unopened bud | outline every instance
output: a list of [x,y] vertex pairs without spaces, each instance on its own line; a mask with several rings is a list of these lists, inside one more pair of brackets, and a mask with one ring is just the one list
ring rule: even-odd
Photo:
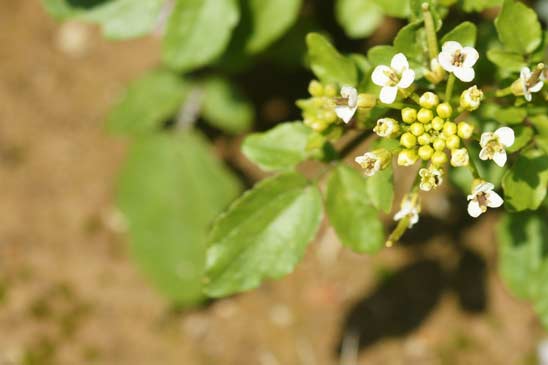
[[403,166],[410,166],[414,164],[418,159],[417,151],[409,149],[406,149],[399,152],[397,161],[398,165]]
[[433,109],[435,107],[439,104],[439,97],[435,94],[431,92],[426,92],[421,95],[421,96],[419,100],[419,103],[421,107],[429,109]]
[[391,138],[396,137],[399,133],[400,129],[399,125],[397,121],[391,118],[382,118],[378,120],[376,126],[372,129],[378,136],[383,137]]
[[464,139],[469,139],[472,135],[474,130],[474,126],[466,122],[459,122],[457,127],[458,129],[458,136]]
[[312,96],[317,97],[323,96],[324,92],[324,88],[322,84],[318,81],[317,80],[313,80],[309,83],[308,90],[308,91]]
[[366,93],[361,93],[358,95],[358,99],[357,104],[359,108],[365,108],[370,109],[374,107],[375,107],[377,98],[375,95]]
[[461,95],[460,100],[460,104],[461,108],[468,111],[472,111],[478,109],[483,98],[483,92],[474,85],[470,88],[464,91]]

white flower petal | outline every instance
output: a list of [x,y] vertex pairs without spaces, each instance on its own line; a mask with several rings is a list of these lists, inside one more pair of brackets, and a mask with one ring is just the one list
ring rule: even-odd
[[524,99],[525,97],[526,101],[531,102],[532,100],[532,95],[530,91],[525,86],[523,92],[524,96]]
[[358,94],[357,89],[351,86],[342,86],[340,93],[342,97],[347,98],[348,98],[348,106],[353,107],[357,105]]
[[408,228],[410,228],[414,225],[419,221],[419,215],[415,212],[413,212],[413,213],[410,217]]
[[374,70],[371,77],[373,82],[377,85],[380,86],[386,86],[390,84],[390,79],[387,75],[387,73],[393,72],[392,71],[388,66],[382,65],[378,65]]
[[500,151],[502,152],[496,152],[493,157],[493,160],[498,166],[503,167],[505,164],[507,160],[507,155],[505,151]]
[[382,103],[388,104],[392,104],[395,100],[397,96],[398,88],[396,87],[384,86],[381,90],[379,98],[380,99]]
[[536,84],[529,88],[530,93],[531,92],[535,92],[535,93],[539,91],[543,88],[544,82],[541,80],[536,83]]
[[531,75],[531,70],[527,67],[523,67],[520,71],[520,78],[525,84],[530,77]]
[[397,86],[404,89],[410,87],[413,82],[415,78],[415,73],[412,69],[407,69],[401,74],[401,78]]
[[361,165],[366,160],[365,156],[361,155],[362,156],[356,156],[354,160],[357,163]]
[[487,193],[488,192],[494,189],[494,185],[492,183],[488,182],[482,182],[475,187],[474,191],[474,195],[476,195],[481,192]]
[[452,63],[452,58],[453,60],[452,54],[445,52],[441,52],[438,57],[438,61],[442,68],[449,72],[453,72],[455,70],[455,66]]
[[485,147],[490,140],[493,139],[494,135],[492,132],[483,132],[480,138],[480,143],[481,147]]
[[453,70],[456,77],[460,80],[464,82],[469,82],[473,80],[475,76],[475,72],[473,68],[469,67],[458,67]]
[[504,202],[504,201],[500,196],[499,194],[493,191],[490,191],[486,193],[487,206],[493,208],[497,208],[501,206]]
[[480,206],[477,200],[473,200],[469,202],[467,210],[469,215],[475,218],[476,218],[483,213],[483,211]]
[[479,52],[478,54],[477,50],[472,47],[464,47],[463,52],[466,56],[463,63],[462,67],[467,68],[471,68],[477,61],[479,57]]
[[335,107],[335,111],[336,115],[346,123],[348,123],[352,118],[354,114],[357,109],[357,105],[356,107],[351,107],[344,105],[338,105]]
[[447,53],[453,54],[454,53],[458,50],[462,51],[463,47],[462,46],[459,42],[453,41],[448,41],[444,43],[442,47],[442,52]]
[[391,61],[391,63],[390,67],[399,74],[402,74],[405,70],[409,69],[409,65],[407,59],[403,53],[399,53],[395,55],[394,55]]
[[399,211],[394,215],[393,219],[396,221],[398,221],[402,219],[407,213],[408,212],[404,212],[401,210]]
[[488,150],[486,148],[482,148],[482,149],[479,154],[479,158],[482,160],[486,160],[490,158],[489,157]]
[[497,136],[500,143],[507,147],[512,146],[515,140],[515,135],[513,129],[508,127],[502,127],[497,129],[494,133]]

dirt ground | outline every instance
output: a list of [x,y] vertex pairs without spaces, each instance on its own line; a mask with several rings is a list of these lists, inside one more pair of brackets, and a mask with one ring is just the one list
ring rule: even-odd
[[[492,234],[496,215],[486,216],[473,225],[467,221],[451,226],[436,219],[444,200],[430,201],[430,214],[400,246],[385,250],[376,257],[360,256],[339,248],[332,229],[322,229],[303,262],[293,274],[280,281],[267,283],[258,290],[215,302],[188,312],[174,311],[135,268],[128,254],[127,243],[113,210],[113,184],[125,150],[124,141],[105,134],[103,124],[108,109],[127,81],[158,62],[159,43],[153,39],[111,44],[103,40],[94,29],[84,28],[85,50],[74,46],[75,39],[63,37],[63,29],[44,14],[37,0],[3,1],[0,23],[0,364],[209,365],[256,365],[453,364],[536,364],[536,346],[545,336],[529,305],[512,298],[496,274],[496,243]],[[354,348],[361,350],[355,362]],[[436,227],[432,236],[424,237]]]

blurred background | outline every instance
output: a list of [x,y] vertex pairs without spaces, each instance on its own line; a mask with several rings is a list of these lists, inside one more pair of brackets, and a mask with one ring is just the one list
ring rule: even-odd
[[[493,229],[498,213],[491,213],[473,222],[465,219],[463,205],[452,219],[446,220],[448,202],[444,194],[433,194],[425,203],[425,216],[404,242],[373,257],[355,254],[340,246],[331,228],[323,227],[295,272],[282,280],[266,283],[257,290],[186,309],[171,304],[135,265],[129,251],[125,224],[115,206],[115,184],[128,147],[127,140],[107,135],[104,127],[106,116],[129,82],[160,62],[160,38],[153,36],[117,43],[106,41],[95,26],[74,22],[59,24],[47,15],[38,1],[4,1],[0,17],[0,254],[0,365],[61,364],[309,365],[404,364],[547,364],[540,359],[545,335],[529,304],[513,299],[496,274],[496,245]],[[254,130],[265,130],[282,121],[300,119],[293,100],[305,96],[311,74],[302,65],[304,41],[301,30],[288,34],[298,40],[283,63],[276,62],[276,50],[289,43],[278,43],[260,61],[232,78],[252,100],[256,113]],[[295,29],[325,29],[342,51],[364,52],[372,45],[389,42],[404,23],[388,16],[367,40],[350,40],[335,20],[333,1],[306,1]],[[217,151],[249,186],[264,175],[241,156],[238,147],[241,136],[227,137],[201,122],[197,123]],[[493,17],[489,12],[474,17]]]

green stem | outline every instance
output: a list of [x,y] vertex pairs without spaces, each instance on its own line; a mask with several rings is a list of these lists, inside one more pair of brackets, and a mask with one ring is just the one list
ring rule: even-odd
[[396,227],[388,237],[385,243],[386,247],[390,247],[397,243],[403,235],[408,228],[409,224],[409,221],[410,217],[408,216],[404,216],[398,223]]
[[456,77],[455,76],[453,73],[450,73],[448,79],[446,87],[445,96],[445,101],[449,103],[452,96],[453,91]]
[[510,86],[503,89],[497,90],[495,94],[498,97],[503,97],[512,94],[512,90],[511,86]]
[[477,167],[474,161],[471,156],[470,152],[467,148],[469,156],[469,162],[468,166],[472,174],[475,179],[479,179],[481,178]]
[[438,45],[436,32],[432,15],[429,9],[429,3],[423,3],[422,6],[427,42],[429,54],[431,60],[437,58],[439,53]]

